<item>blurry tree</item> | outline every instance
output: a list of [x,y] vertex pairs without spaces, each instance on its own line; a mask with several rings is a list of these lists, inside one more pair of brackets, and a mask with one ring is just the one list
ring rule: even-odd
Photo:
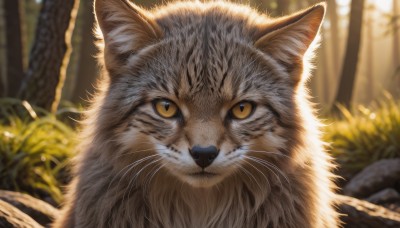
[[[26,40],[25,38],[26,43],[25,48],[25,56],[29,56],[29,51],[31,48],[34,40],[36,25],[39,14],[41,8],[41,4],[40,1],[36,0],[24,0],[24,19],[26,19],[22,22],[25,24],[25,34]],[[25,58],[26,61],[29,58]]]
[[4,7],[6,35],[6,59],[5,63],[7,66],[7,87],[6,85],[7,93],[6,91],[7,96],[16,96],[22,80],[24,76],[24,66],[23,62],[24,60],[23,53],[24,49],[23,46],[22,23],[21,23],[23,15],[22,6],[22,0],[5,0],[3,7]]
[[77,76],[75,82],[75,86],[74,91],[72,95],[72,101],[75,103],[84,103],[87,99],[88,95],[93,94],[95,90],[94,87],[96,79],[99,73],[95,57],[97,51],[96,47],[94,43],[95,39],[93,32],[93,26],[95,21],[93,11],[93,0],[85,0],[82,4],[82,9],[83,13],[82,17],[81,34],[82,39],[80,45],[78,66],[77,67]]
[[375,9],[374,5],[370,4],[367,8],[366,23],[365,29],[366,29],[365,33],[366,43],[366,73],[365,71],[366,78],[365,76],[366,82],[366,90],[369,93],[365,93],[365,98],[366,100],[370,100],[374,98],[374,79],[373,74],[374,58],[373,45],[374,37],[373,18],[373,14],[376,9]]
[[[2,72],[0,69],[0,97],[6,96],[5,95],[5,87],[6,89],[4,82]],[[1,64],[2,64],[1,60],[0,63]]]
[[79,0],[43,0],[36,30],[35,39],[30,55],[29,64],[25,79],[19,93],[20,98],[28,100],[31,103],[53,112],[57,109],[65,77],[67,67],[71,50],[70,43],[71,35],[74,25],[77,9],[79,4]]
[[337,9],[337,5],[336,0],[328,0],[327,2],[328,4],[328,8],[327,6],[330,25],[331,46],[332,56],[331,55],[333,67],[332,68],[333,71],[332,74],[335,79],[339,78],[338,77],[340,66],[340,56],[339,49],[340,51],[339,42],[340,44],[338,21]]
[[400,93],[398,88],[400,88],[400,36],[400,8],[399,10],[400,4],[398,0],[393,0],[393,6],[392,4],[393,10],[392,20],[393,32],[393,63],[396,70],[395,73],[395,81],[396,83],[391,87],[394,88],[394,92],[398,94]]
[[299,10],[304,8],[303,1],[295,1],[296,3],[296,9]]
[[277,7],[276,12],[277,10],[278,16],[288,15],[287,14],[289,13],[290,1],[291,0],[278,0],[277,3]]
[[353,93],[355,78],[358,63],[359,51],[361,42],[362,22],[364,7],[364,0],[352,0],[351,3],[350,15],[348,31],[346,51],[345,54],[342,71],[339,84],[338,90],[336,95],[335,102],[343,105],[346,107],[350,107],[350,105]]
[[392,8],[393,8],[392,22],[393,30],[393,57],[394,65],[396,66],[400,66],[400,56],[399,58],[400,51],[400,47],[399,49],[400,43],[400,31],[399,33],[400,27],[399,23],[400,19],[400,14],[399,9],[400,5],[398,0],[393,0]]
[[5,47],[6,47],[5,43],[4,30],[5,32],[4,17],[4,12],[3,8],[4,0],[0,0],[0,97],[5,96],[6,96],[6,85],[7,83],[5,75],[6,75],[6,67],[4,53],[5,55]]
[[71,37],[71,42],[70,44],[73,48],[70,57],[66,72],[66,75],[62,91],[61,100],[66,100],[71,101],[74,91],[76,83],[77,78],[77,74],[80,63],[79,64],[80,51],[82,46],[81,43],[83,37],[82,36],[83,17],[84,11],[83,6],[85,1],[80,1],[78,10],[75,21],[75,27]]
[[135,4],[137,4],[146,8],[147,9],[149,9],[157,4],[160,4],[160,2],[165,2],[167,1],[153,0],[134,0]]

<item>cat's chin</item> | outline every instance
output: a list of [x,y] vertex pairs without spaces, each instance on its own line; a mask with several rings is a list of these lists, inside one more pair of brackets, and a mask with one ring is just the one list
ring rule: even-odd
[[216,174],[191,174],[184,177],[184,181],[193,187],[200,188],[210,188],[216,185],[222,181],[223,179],[224,178],[220,175]]
[[231,169],[227,167],[223,169],[216,167],[208,167],[203,170],[196,166],[188,167],[177,169],[176,166],[166,166],[169,174],[175,178],[183,182],[192,187],[197,188],[211,188],[216,186],[227,178],[233,173]]
[[220,174],[207,172],[196,172],[198,173],[194,173],[180,174],[178,175],[181,180],[191,186],[197,188],[210,188],[215,186],[219,183],[224,179],[224,176]]

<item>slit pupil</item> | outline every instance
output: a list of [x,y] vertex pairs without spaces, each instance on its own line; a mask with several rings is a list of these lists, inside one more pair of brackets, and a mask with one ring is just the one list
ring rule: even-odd
[[244,108],[244,106],[245,105],[241,104],[239,106],[241,112],[243,112]]
[[169,102],[165,102],[164,105],[165,110],[168,111],[170,106]]

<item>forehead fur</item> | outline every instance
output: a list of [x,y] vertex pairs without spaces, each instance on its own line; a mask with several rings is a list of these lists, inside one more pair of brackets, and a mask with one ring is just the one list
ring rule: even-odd
[[208,108],[207,112],[220,109],[221,105],[242,99],[248,99],[244,95],[257,102],[257,98],[284,106],[291,103],[294,87],[303,73],[303,56],[317,33],[324,11],[324,5],[318,5],[296,14],[276,19],[259,13],[247,6],[223,2],[178,2],[149,11],[145,11],[127,2],[122,5],[116,0],[109,2],[103,1],[95,12],[105,40],[104,58],[107,71],[111,79],[111,92],[117,100],[125,99],[123,104],[132,103],[132,100],[148,101],[154,99],[155,93],[159,97],[175,98],[193,107],[192,111],[197,112]]
[[[203,3],[197,2],[182,2],[156,9],[152,14],[153,18],[160,27],[163,33],[161,42],[146,49],[146,64],[137,60],[143,56],[132,56],[127,67],[142,65],[139,73],[146,80],[151,80],[153,85],[159,84],[158,88],[170,93],[174,93],[177,97],[189,99],[200,94],[205,102],[217,101],[215,98],[231,99],[243,92],[248,92],[254,85],[267,82],[264,76],[269,74],[272,79],[276,74],[270,72],[279,70],[279,66],[273,59],[267,62],[268,56],[263,56],[262,52],[253,47],[254,39],[261,24],[265,25],[269,20],[268,16],[260,15],[249,7],[220,2]],[[279,76],[285,76],[285,72],[281,71]],[[213,99],[208,99],[211,95]]]
[[232,3],[222,2],[209,2],[205,3],[197,2],[182,2],[178,3],[172,3],[161,8],[155,8],[153,11],[154,18],[163,28],[166,37],[170,36],[174,37],[178,35],[183,36],[191,35],[195,32],[205,35],[212,33],[217,33],[228,39],[239,39],[245,41],[251,41],[251,37],[256,31],[257,26],[267,23],[270,19],[266,16],[260,14],[251,8],[244,5],[237,5]]

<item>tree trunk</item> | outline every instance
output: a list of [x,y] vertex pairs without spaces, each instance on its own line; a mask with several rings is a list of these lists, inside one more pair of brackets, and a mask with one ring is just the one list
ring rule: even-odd
[[339,53],[340,47],[340,42],[338,24],[337,7],[336,0],[328,0],[328,12],[330,21],[331,29],[331,34],[332,54],[332,61],[333,65],[332,70],[332,74],[335,79],[338,78],[339,71],[340,67],[340,51]]
[[[3,74],[1,73],[3,73],[0,69],[0,97],[1,97],[5,96],[5,88],[6,88],[4,79],[3,78]],[[0,61],[0,66],[4,66],[2,64],[1,58]]]
[[4,17],[4,0],[0,0],[0,18],[3,20],[0,20],[0,68],[0,97],[5,96],[6,96],[7,81],[6,74],[6,69],[7,67],[5,63],[5,50],[6,46],[5,41],[5,37],[4,30],[5,32]]
[[299,10],[303,9],[304,8],[303,1],[296,1],[296,9]]
[[35,105],[55,113],[58,106],[66,73],[66,68],[68,64],[71,51],[70,43],[72,31],[74,26],[79,0],[43,0],[36,30],[35,40],[30,55],[29,65],[26,77],[23,85],[20,90],[20,97]]
[[368,92],[364,93],[367,96],[364,98],[366,102],[368,102],[374,98],[374,88],[373,67],[374,63],[373,56],[374,58],[373,47],[373,33],[374,35],[373,28],[374,24],[373,23],[373,15],[371,15],[375,12],[371,9],[367,11],[366,30],[366,48],[367,46],[366,55],[366,61],[367,59],[366,68],[366,90],[364,90]]
[[83,9],[84,11],[82,17],[81,37],[82,37],[81,45],[79,56],[78,68],[74,91],[72,95],[72,101],[75,103],[81,103],[86,104],[87,98],[96,91],[94,87],[98,74],[99,74],[95,56],[97,52],[97,49],[94,43],[95,39],[93,32],[94,19],[93,8],[93,1],[87,0],[83,2]]
[[400,14],[399,9],[400,5],[398,0],[393,0],[393,6],[392,4],[393,10],[393,17],[397,18],[393,21],[392,27],[393,25],[393,64],[395,68],[395,82],[392,88],[394,88],[394,92],[399,93],[398,89],[400,86],[400,34]]
[[350,107],[353,91],[356,73],[358,62],[359,52],[361,41],[362,23],[364,3],[364,0],[352,0],[351,5],[349,27],[348,31],[347,44],[345,56],[337,94],[336,93],[335,103],[344,105],[346,107]]
[[393,0],[393,6],[392,4],[393,10],[393,17],[397,18],[393,21],[392,27],[393,25],[393,59],[395,67],[398,67],[400,64],[400,56],[399,58],[400,51],[400,47],[399,49],[400,43],[400,34],[399,29],[400,31],[400,25],[399,21],[400,21],[399,2],[395,0]]
[[278,16],[283,16],[288,14],[289,12],[290,0],[278,0],[277,3],[277,10]]
[[6,95],[12,97],[16,96],[22,80],[24,76],[23,55],[22,23],[22,13],[23,13],[20,0],[5,0],[4,5],[5,22],[6,32],[6,42],[7,44],[6,49],[7,79],[8,89]]

